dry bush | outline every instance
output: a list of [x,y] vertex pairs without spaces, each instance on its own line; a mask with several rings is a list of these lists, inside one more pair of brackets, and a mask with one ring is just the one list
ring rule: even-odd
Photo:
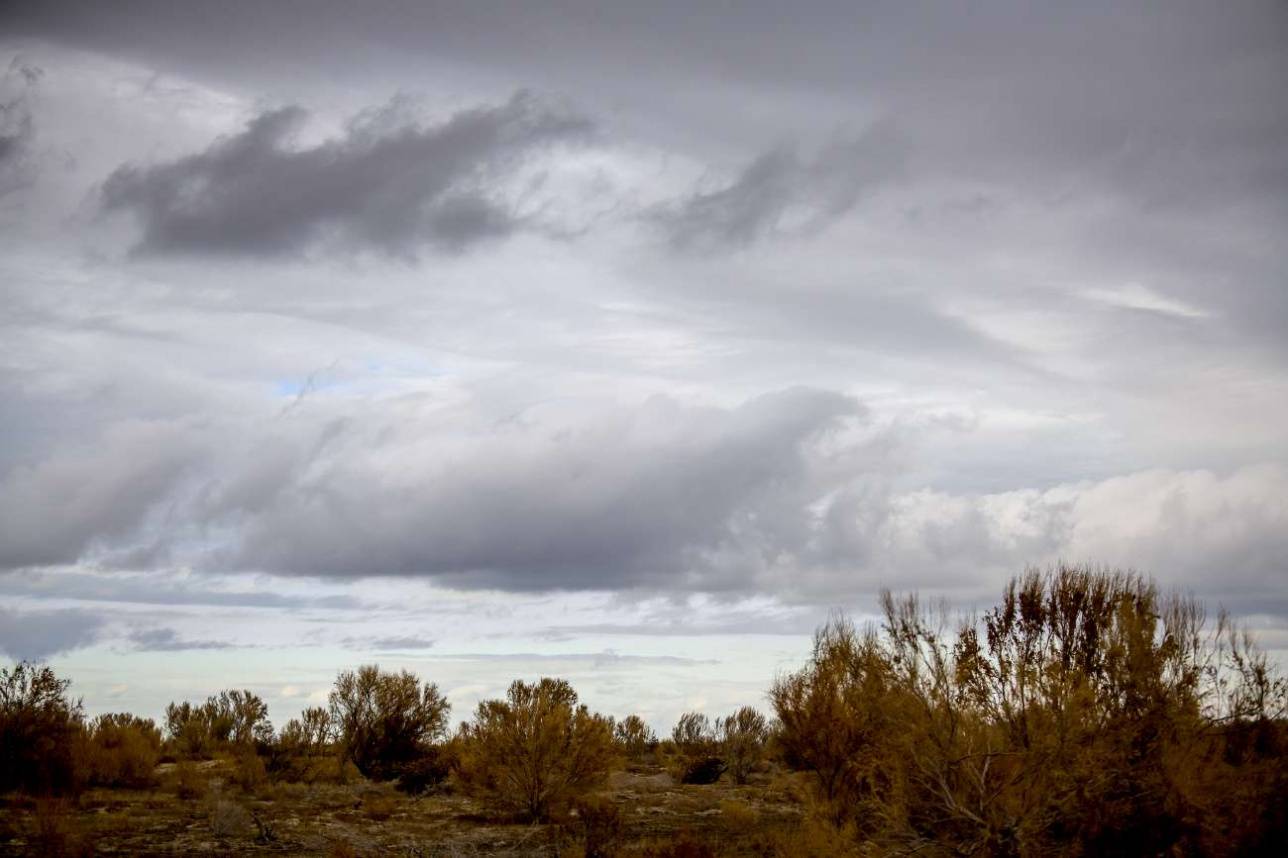
[[584,858],[612,858],[617,855],[623,839],[624,823],[619,809],[615,803],[604,797],[587,797],[578,801],[575,807],[584,846]]
[[355,764],[364,775],[379,779],[390,779],[398,776],[401,767],[422,757],[434,743],[445,736],[450,706],[433,683],[423,684],[410,672],[382,672],[373,664],[339,674],[330,697],[330,723],[335,731],[342,758]]
[[245,808],[236,802],[225,798],[216,797],[211,800],[209,818],[212,833],[218,838],[239,838],[249,834],[253,823],[251,815]]
[[77,792],[84,783],[84,772],[77,764],[77,753],[83,746],[83,720],[81,703],[67,698],[68,680],[59,679],[49,667],[21,661],[11,669],[0,669],[0,791],[20,790],[35,794],[64,794]]
[[176,795],[182,800],[194,800],[204,794],[207,785],[206,780],[192,762],[185,760],[176,763],[174,780]]
[[399,769],[395,786],[399,791],[414,795],[433,791],[446,784],[458,761],[458,749],[455,743],[448,743],[443,745],[428,748],[421,756],[402,765]]
[[[1135,575],[1062,568],[1044,575],[1032,571],[1010,583],[999,606],[948,634],[946,617],[923,609],[914,598],[884,597],[884,627],[860,633],[843,620],[834,620],[817,634],[813,658],[803,670],[776,682],[771,695],[782,726],[779,737],[787,762],[814,773],[821,799],[835,824],[852,826],[855,839],[880,852],[914,850],[926,855],[1225,854],[1257,852],[1284,837],[1285,739],[1288,689],[1245,638],[1220,619],[1213,633],[1205,633],[1202,610],[1190,599],[1160,597],[1153,585]],[[1236,738],[1247,731],[1260,735],[1244,748]]]
[[722,827],[732,833],[743,833],[753,829],[760,823],[760,814],[755,808],[742,801],[731,799],[726,799],[719,802],[720,820]]
[[698,712],[683,713],[672,731],[671,748],[674,752],[668,761],[672,775],[683,784],[714,784],[728,767],[719,753],[719,744],[715,731],[706,715]]
[[217,751],[231,748],[247,748],[266,749],[274,737],[266,703],[251,691],[232,689],[208,698],[203,704],[196,705],[186,702],[168,704],[165,715],[166,737],[176,755],[192,758],[207,758]]
[[392,796],[372,793],[365,796],[363,800],[363,811],[366,816],[374,821],[382,822],[387,820],[396,812],[397,804]]
[[717,730],[720,752],[730,774],[738,784],[745,784],[752,770],[763,761],[769,732],[768,724],[764,716],[751,707],[745,705],[733,714],[718,721]]
[[622,754],[629,759],[638,761],[649,751],[657,746],[657,736],[644,720],[637,715],[632,714],[615,724],[613,732],[614,740]]
[[155,770],[161,753],[161,734],[154,721],[123,713],[101,715],[92,722],[80,747],[81,764],[91,785],[132,789],[143,789],[156,786]]
[[682,831],[665,840],[657,840],[643,844],[627,853],[633,858],[717,858],[717,852],[708,842],[687,831]]
[[609,720],[577,705],[577,696],[567,681],[545,678],[532,684],[516,681],[510,685],[506,699],[480,702],[473,723],[461,725],[461,759],[456,772],[461,783],[468,791],[487,799],[502,808],[541,821],[576,796],[601,783],[616,760]]
[[90,858],[96,853],[91,840],[74,832],[71,825],[72,815],[66,799],[40,799],[35,806],[35,831],[30,845],[35,848],[33,854],[51,858]]
[[265,762],[256,754],[248,749],[236,755],[230,780],[246,793],[254,793],[269,781]]

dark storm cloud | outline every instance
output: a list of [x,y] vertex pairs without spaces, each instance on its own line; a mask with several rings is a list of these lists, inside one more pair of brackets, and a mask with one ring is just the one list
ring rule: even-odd
[[29,157],[32,140],[35,136],[34,122],[29,102],[30,92],[44,73],[41,69],[16,57],[0,79],[0,197],[31,181],[33,168]]
[[175,629],[162,627],[150,629],[139,629],[129,634],[128,638],[136,651],[165,652],[196,650],[213,650],[234,648],[236,645],[226,642],[210,640],[194,640],[181,637]]
[[301,108],[283,108],[259,115],[240,133],[218,141],[203,153],[152,166],[125,165],[114,172],[102,186],[104,209],[131,211],[144,227],[136,252],[155,254],[189,253],[270,256],[303,250],[316,240],[333,239],[352,247],[371,247],[393,255],[413,256],[423,244],[454,251],[525,228],[525,220],[492,186],[527,156],[552,144],[580,139],[592,130],[588,120],[545,105],[522,92],[503,105],[463,111],[439,125],[424,127],[406,122],[398,114],[397,105],[356,118],[343,136],[312,147],[291,147],[292,136],[305,118]]
[[15,659],[39,660],[93,644],[99,639],[104,621],[102,617],[79,610],[23,611],[0,608],[0,651]]
[[856,140],[833,143],[808,160],[789,148],[778,147],[756,158],[726,187],[698,192],[681,202],[662,207],[652,216],[676,248],[701,250],[729,248],[748,244],[767,235],[814,233],[848,213],[860,200],[863,194],[896,177],[902,168],[904,147],[890,129],[881,127]]

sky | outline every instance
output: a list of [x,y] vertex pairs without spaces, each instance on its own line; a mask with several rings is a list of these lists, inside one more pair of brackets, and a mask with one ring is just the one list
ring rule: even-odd
[[95,2],[15,0],[0,11],[0,653],[49,661],[93,712],[127,710],[158,717],[166,704],[243,686],[263,695],[277,724],[324,700],[337,671],[373,662],[438,683],[460,719],[515,678],[567,677],[593,709],[669,726],[682,711],[762,707],[772,678],[803,663],[813,630],[836,609],[869,619],[883,587],[982,610],[1013,574],[1063,561],[1132,569],[1241,618],[1280,661],[1288,648],[1288,21],[1283,3],[751,3]]

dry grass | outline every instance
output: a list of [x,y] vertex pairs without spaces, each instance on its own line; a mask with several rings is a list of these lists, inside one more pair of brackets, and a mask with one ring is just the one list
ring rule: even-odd
[[18,796],[0,797],[0,855],[236,855],[264,853],[327,856],[407,855],[439,858],[544,855],[582,858],[587,852],[604,858],[642,856],[775,856],[774,843],[790,841],[802,818],[801,808],[770,777],[755,777],[750,785],[680,786],[659,766],[639,765],[613,774],[604,790],[580,804],[577,811],[543,826],[505,820],[468,796],[447,793],[416,797],[355,777],[344,783],[275,783],[248,794],[237,782],[237,761],[216,760],[190,766],[159,765],[155,790],[91,789],[76,803],[42,804]]

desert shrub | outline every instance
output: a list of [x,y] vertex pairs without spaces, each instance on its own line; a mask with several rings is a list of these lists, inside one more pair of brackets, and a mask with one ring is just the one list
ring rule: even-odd
[[672,730],[671,745],[674,752],[669,761],[672,774],[683,783],[708,784],[716,782],[726,767],[720,755],[716,734],[707,716],[697,711],[683,713]]
[[91,723],[81,747],[82,762],[89,784],[97,786],[142,789],[154,786],[156,781],[155,771],[161,752],[161,734],[154,721],[123,713],[101,715]]
[[610,800],[602,797],[586,797],[576,803],[577,817],[584,846],[584,858],[613,858],[619,850],[623,837],[624,825],[620,811],[616,804]]
[[737,784],[745,784],[752,770],[763,760],[769,732],[768,724],[764,716],[751,707],[745,705],[733,714],[717,722],[717,733],[721,755],[731,775]]
[[251,750],[247,749],[237,754],[231,775],[231,781],[247,793],[254,793],[267,782],[268,778],[266,765],[262,758]]
[[176,764],[174,781],[176,796],[182,800],[193,800],[199,797],[204,793],[206,786],[206,781],[193,763],[187,760],[182,760]]
[[745,802],[731,799],[727,799],[719,802],[720,819],[722,827],[733,833],[741,833],[754,829],[760,820],[760,814],[752,807]]
[[310,756],[324,754],[333,738],[333,728],[330,711],[321,707],[311,707],[302,712],[300,718],[289,720],[279,733],[277,744],[279,750],[288,755]]
[[417,795],[434,790],[446,783],[456,764],[457,759],[456,746],[449,744],[427,748],[421,756],[404,764],[399,768],[395,786],[400,791],[410,794]]
[[695,785],[708,785],[716,783],[727,769],[727,765],[723,758],[716,756],[704,756],[706,757],[689,758],[685,764],[680,778],[681,783]]
[[268,708],[262,699],[248,690],[232,689],[208,698],[203,704],[195,705],[188,702],[168,704],[165,715],[166,736],[177,754],[194,758],[207,758],[216,751],[234,746],[244,748],[266,748],[273,738],[272,725],[268,718]]
[[[1009,584],[998,607],[948,633],[945,614],[924,610],[915,599],[884,596],[884,625],[861,633],[837,618],[817,634],[813,657],[803,670],[777,681],[770,694],[781,723],[779,739],[789,763],[812,772],[834,825],[851,827],[854,839],[878,851],[920,850],[923,854],[1224,854],[1253,852],[1284,836],[1283,794],[1288,782],[1284,758],[1288,689],[1253,646],[1223,618],[1207,633],[1201,608],[1191,599],[1160,596],[1152,584],[1136,575],[1063,568],[1044,574],[1029,572]],[[1246,730],[1260,737],[1244,746],[1238,737]]]
[[367,794],[363,800],[363,811],[366,816],[374,821],[382,822],[388,820],[394,813],[397,807],[395,799],[391,796],[378,794]]
[[83,720],[81,702],[70,700],[66,693],[71,681],[59,679],[49,667],[20,662],[12,668],[0,668],[0,791],[21,790],[35,794],[62,794],[75,792],[83,785],[84,771],[78,765],[78,753],[83,747]]
[[444,738],[450,706],[433,683],[423,684],[410,672],[381,672],[377,666],[369,665],[339,674],[330,697],[330,721],[334,726],[342,758],[355,764],[363,774],[373,778],[388,779],[396,777],[401,767],[423,756],[434,742]]
[[545,678],[536,683],[512,682],[506,699],[480,702],[473,722],[461,726],[461,758],[456,772],[464,787],[501,807],[537,820],[548,819],[552,811],[603,780],[616,758],[608,719],[577,705],[577,696],[567,681]]
[[614,740],[622,754],[630,759],[638,760],[648,751],[657,745],[657,736],[644,720],[637,715],[632,714],[615,724],[613,734]]
[[37,801],[35,809],[35,829],[30,846],[35,848],[32,853],[48,858],[91,858],[95,852],[92,841],[74,831],[71,823],[73,817],[66,799],[46,798]]
[[234,801],[228,799],[216,797],[211,800],[209,815],[209,820],[212,833],[217,837],[224,838],[230,838],[241,837],[249,834],[253,823],[251,815],[246,808]]
[[716,858],[717,854],[711,844],[687,831],[682,831],[665,840],[652,842],[644,845],[632,853],[640,858]]

